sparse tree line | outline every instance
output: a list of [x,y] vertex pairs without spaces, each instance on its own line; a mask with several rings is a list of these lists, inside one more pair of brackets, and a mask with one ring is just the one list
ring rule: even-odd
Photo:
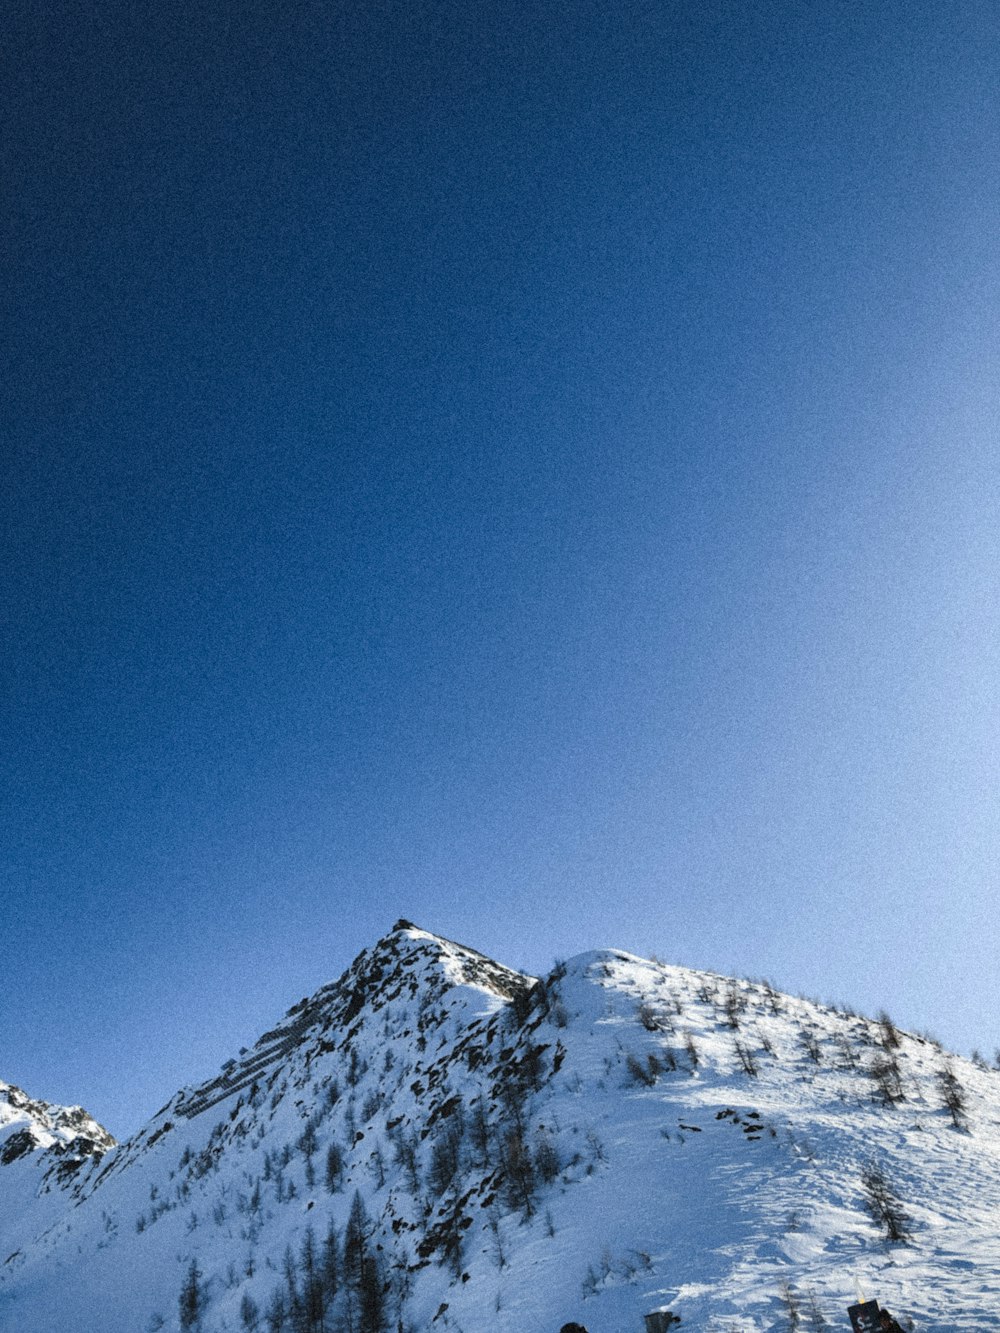
[[[824,1065],[824,1035],[834,1051],[832,1068],[862,1074],[870,1080],[872,1101],[888,1108],[908,1100],[900,1058],[905,1038],[886,1011],[881,1012],[875,1021],[860,1018],[844,1005],[832,1011],[855,1020],[855,1035],[860,1048],[874,1048],[873,1056],[865,1062],[847,1033],[825,1034],[813,1023],[805,1022],[796,1039],[803,1056],[818,1068]],[[734,1033],[733,1049],[739,1069],[750,1078],[759,1075],[759,1052],[777,1059],[775,1048],[765,1031],[748,1029],[745,1016],[750,1004],[748,994],[757,994],[764,1009],[774,1015],[785,1012],[784,998],[769,982],[741,984],[731,980],[724,989],[711,978],[704,978],[694,991],[695,998],[712,1010],[718,1021]],[[653,1088],[662,1074],[679,1069],[678,1052],[665,1040],[655,1051],[624,1056],[629,1083]],[[684,1013],[683,1002],[671,989],[659,1004],[647,996],[637,1003],[636,1018],[649,1034],[661,1037],[678,1034],[676,1018]],[[950,1114],[955,1129],[968,1130],[968,1097],[950,1063],[936,1072],[934,1082],[940,1106]],[[682,1035],[689,1073],[694,1073],[701,1061],[692,1032],[686,1029]],[[971,1058],[979,1069],[990,1069],[978,1051]],[[931,1037],[916,1037],[915,1041],[941,1049]],[[995,1068],[1000,1070],[1000,1053],[998,1049]]]
[[811,1288],[801,1296],[788,1282],[784,1282],[779,1291],[779,1299],[784,1310],[786,1326],[789,1333],[796,1333],[804,1324],[813,1329],[821,1330],[830,1326],[822,1311],[815,1293]]
[[622,1258],[616,1260],[610,1248],[605,1246],[598,1264],[589,1264],[582,1282],[581,1294],[585,1300],[598,1295],[601,1289],[610,1282],[633,1282],[640,1274],[649,1272],[652,1268],[652,1257],[647,1251],[632,1250]]
[[[356,1191],[342,1238],[331,1220],[322,1242],[318,1242],[313,1228],[307,1228],[297,1254],[287,1247],[282,1266],[282,1279],[274,1288],[262,1309],[247,1290],[240,1302],[240,1320],[247,1333],[389,1333],[391,1311],[399,1308],[406,1293],[397,1276],[396,1282],[386,1276],[380,1247],[374,1241],[375,1230],[360,1194]],[[209,1284],[205,1283],[195,1258],[191,1260],[178,1298],[179,1328],[195,1333],[202,1328],[211,1304]]]
[[[430,1118],[434,1128],[419,1130],[401,1119],[386,1125],[387,1150],[426,1222],[436,1212],[436,1222],[426,1226],[417,1255],[446,1265],[456,1279],[461,1273],[466,1232],[472,1221],[461,1186],[470,1171],[485,1172],[491,1199],[484,1215],[493,1234],[498,1265],[504,1262],[501,1234],[502,1209],[529,1218],[536,1212],[539,1190],[559,1177],[563,1165],[554,1134],[541,1128],[531,1134],[527,1102],[543,1085],[548,1067],[543,1046],[526,1035],[503,1049],[490,1075],[492,1082],[467,1106],[458,1095],[444,1098]],[[240,1310],[243,1327],[250,1333],[382,1333],[399,1317],[411,1281],[409,1264],[397,1258],[389,1275],[360,1191],[356,1191],[342,1238],[331,1223],[321,1243],[308,1228],[298,1253],[285,1252],[282,1279],[261,1307],[250,1290],[243,1293]],[[323,1187],[333,1195],[345,1189],[347,1155],[360,1137],[354,1095],[368,1067],[352,1048],[343,1077],[352,1093],[341,1108],[341,1128],[347,1139],[320,1132],[324,1121],[340,1098],[338,1083],[334,1079],[295,1141],[264,1153],[260,1177],[248,1178],[248,1192],[237,1195],[236,1211],[252,1220],[242,1234],[253,1241],[265,1207],[265,1190],[279,1204],[297,1197],[296,1177],[312,1190],[321,1171]],[[211,1303],[211,1288],[192,1259],[178,1298],[180,1325],[183,1330],[200,1330]],[[523,1031],[532,1015],[559,1023],[555,985],[534,987],[515,995],[507,1027]],[[178,1166],[187,1173],[177,1187],[187,1199],[190,1183],[217,1169],[222,1127],[217,1126],[204,1150],[186,1150]],[[361,1123],[368,1125],[383,1107],[384,1092],[374,1088],[361,1102]],[[380,1188],[386,1184],[386,1154],[377,1142],[366,1161]],[[217,1201],[211,1215],[217,1226],[229,1217],[224,1203]],[[198,1225],[197,1214],[193,1213],[189,1233]],[[299,1161],[299,1173],[288,1170]]]

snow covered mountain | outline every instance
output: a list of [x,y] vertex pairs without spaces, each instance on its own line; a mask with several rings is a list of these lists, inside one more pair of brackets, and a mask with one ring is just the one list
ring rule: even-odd
[[864,1295],[924,1331],[1000,1327],[1000,1072],[946,1054],[929,1038],[751,983],[647,961],[611,949],[581,955],[537,981],[402,921],[392,932],[207,1081],[175,1095],[139,1134],[118,1147],[79,1109],[64,1113],[0,1086],[0,1333],[153,1333],[157,1329],[276,1333],[553,1331],[574,1320],[596,1333],[643,1333],[645,1314],[668,1310],[690,1327],[730,1331],[847,1326],[846,1307]]
[[114,1146],[114,1139],[79,1106],[67,1108],[31,1099],[20,1088],[0,1081],[0,1165],[6,1166],[33,1153],[43,1153],[45,1171],[55,1170],[62,1179],[70,1177],[79,1165],[96,1153],[102,1153]]
[[51,1223],[65,1211],[67,1187],[83,1166],[92,1162],[115,1145],[114,1139],[80,1107],[66,1108],[31,1099],[20,1088],[0,1081],[0,1256],[5,1257],[27,1237]]

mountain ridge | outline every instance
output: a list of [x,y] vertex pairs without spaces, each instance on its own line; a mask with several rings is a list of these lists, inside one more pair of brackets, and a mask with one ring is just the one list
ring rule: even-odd
[[[197,1267],[203,1333],[245,1329],[312,1332],[559,1327],[574,1318],[596,1333],[639,1332],[645,1312],[668,1307],[688,1322],[743,1332],[789,1326],[789,1299],[830,1322],[864,1288],[890,1289],[923,1330],[993,1326],[988,1309],[1000,1284],[1000,1101],[997,1074],[946,1054],[928,1038],[751,982],[649,961],[615,949],[588,951],[535,979],[402,920],[337,978],[306,998],[210,1079],[181,1090],[135,1135],[56,1182],[35,1170],[40,1193],[15,1224],[3,1207],[9,1172],[28,1178],[31,1154],[0,1172],[0,1237],[17,1232],[17,1245],[0,1253],[1,1333],[50,1333],[97,1309],[106,1333],[180,1327],[184,1274]],[[324,1312],[310,1323],[297,1303],[324,1225],[346,1255],[347,1235],[364,1231],[365,1261],[317,1299]],[[889,1242],[865,1194],[874,1172],[897,1202],[908,1244]],[[350,1232],[357,1204],[367,1220]]]

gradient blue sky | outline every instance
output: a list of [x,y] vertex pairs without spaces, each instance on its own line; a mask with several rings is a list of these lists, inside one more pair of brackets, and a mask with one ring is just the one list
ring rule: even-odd
[[879,1009],[962,1050],[1000,1044],[998,618],[1000,279],[1000,21],[992,3],[484,3],[480,1],[15,3],[4,78],[0,655],[0,1076],[47,1100],[83,1103],[118,1135],[132,1131],[181,1084],[205,1075],[404,916],[530,970],[605,943]]

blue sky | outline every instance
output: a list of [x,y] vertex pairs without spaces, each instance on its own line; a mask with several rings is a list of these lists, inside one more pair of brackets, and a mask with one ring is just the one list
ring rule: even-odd
[[205,1075],[404,916],[533,971],[581,949],[610,944],[889,1012],[963,1050],[1000,1044],[998,936],[998,280],[996,16],[988,4],[561,4],[229,4],[15,7],[4,113],[5,253],[0,695],[0,903],[4,917],[0,1076],[47,1100],[83,1103],[115,1133],[132,1131],[181,1084]]

